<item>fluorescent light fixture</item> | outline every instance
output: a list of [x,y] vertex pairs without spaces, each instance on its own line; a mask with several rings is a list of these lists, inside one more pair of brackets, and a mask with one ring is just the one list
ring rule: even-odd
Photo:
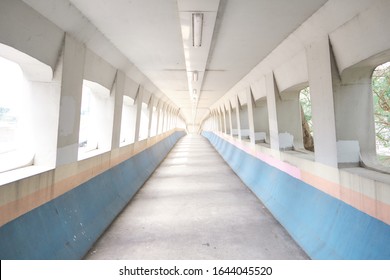
[[193,47],[201,47],[202,41],[202,36],[203,18],[203,13],[193,13],[192,16],[192,31]]
[[195,71],[191,74],[194,74],[192,75],[193,79],[193,82],[197,82],[198,80],[198,73],[199,72]]

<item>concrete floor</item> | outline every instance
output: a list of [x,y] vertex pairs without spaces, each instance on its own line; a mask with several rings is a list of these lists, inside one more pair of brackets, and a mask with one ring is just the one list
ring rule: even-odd
[[307,259],[308,257],[283,228],[273,217],[258,199],[241,181],[213,148],[206,139],[200,136],[186,136],[180,140],[159,167],[86,256],[86,259]]

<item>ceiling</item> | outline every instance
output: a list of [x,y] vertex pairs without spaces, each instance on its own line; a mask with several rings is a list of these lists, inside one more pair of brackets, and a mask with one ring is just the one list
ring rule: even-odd
[[[324,4],[327,0],[177,0],[64,0],[72,3],[102,34],[170,99],[177,105],[188,123],[199,124],[211,106],[241,79],[291,33]],[[191,16],[193,12],[204,12],[203,36],[211,38],[203,38],[202,46],[196,50],[189,43],[186,32],[191,24]],[[192,97],[191,75],[187,75],[187,71],[193,71],[192,65],[199,65],[200,83],[195,103]],[[28,1],[31,6],[34,1]]]

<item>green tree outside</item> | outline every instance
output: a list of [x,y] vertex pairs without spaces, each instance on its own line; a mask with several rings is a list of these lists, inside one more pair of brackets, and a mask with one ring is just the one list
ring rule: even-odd
[[375,130],[376,136],[376,147],[377,153],[382,159],[390,156],[390,62],[380,65],[373,71],[372,78],[373,103],[374,109]]

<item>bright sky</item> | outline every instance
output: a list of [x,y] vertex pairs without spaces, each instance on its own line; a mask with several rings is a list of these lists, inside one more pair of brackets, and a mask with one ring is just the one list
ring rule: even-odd
[[15,110],[17,108],[16,104],[20,101],[19,97],[22,89],[23,73],[19,65],[4,58],[0,57],[0,107],[5,107],[10,108]]

